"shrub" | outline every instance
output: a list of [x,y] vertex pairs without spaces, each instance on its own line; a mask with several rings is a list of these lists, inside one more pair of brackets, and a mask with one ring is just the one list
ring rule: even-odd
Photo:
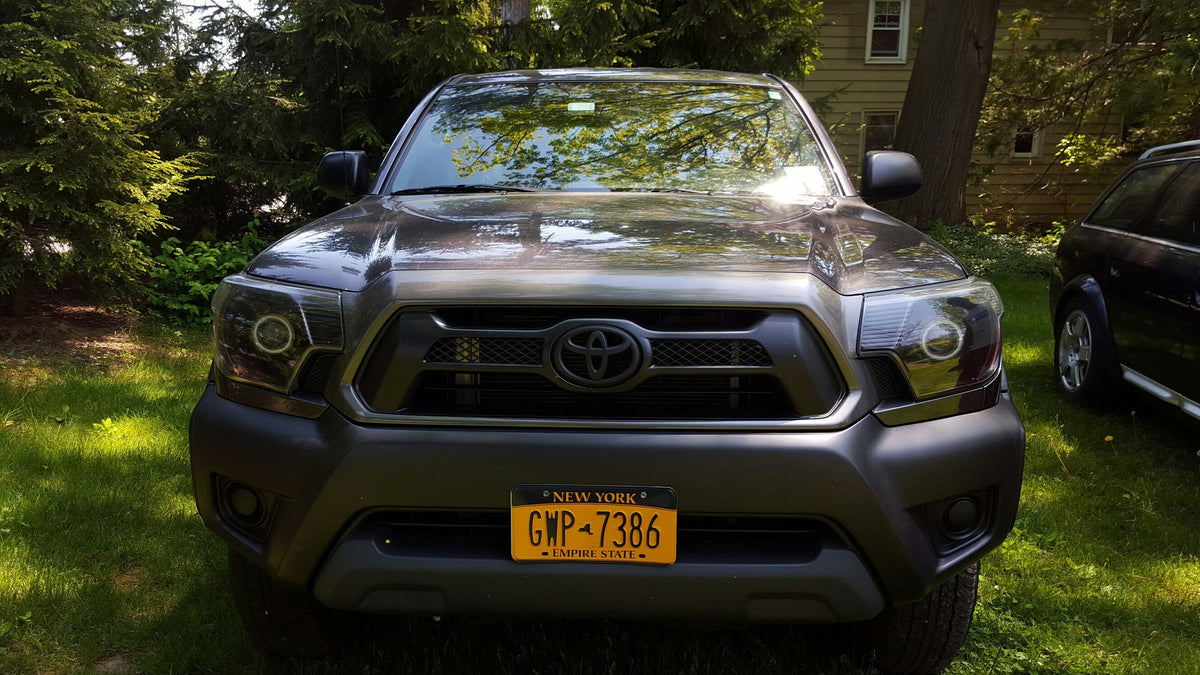
[[1043,236],[996,233],[987,223],[972,222],[951,226],[939,223],[930,228],[928,234],[951,251],[973,273],[980,276],[1008,275],[1031,276],[1048,279],[1052,268],[1055,248],[1062,231],[1061,223]]
[[153,258],[153,266],[149,274],[153,280],[148,296],[151,314],[172,323],[196,325],[206,324],[210,318],[210,300],[221,279],[244,269],[253,257],[267,246],[268,242],[258,235],[259,222],[256,217],[247,226],[240,240],[212,243],[196,240],[184,245],[175,236],[160,243],[160,253]]

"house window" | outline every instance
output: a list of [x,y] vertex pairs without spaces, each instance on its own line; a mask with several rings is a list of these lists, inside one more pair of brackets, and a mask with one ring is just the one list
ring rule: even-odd
[[866,63],[904,63],[906,59],[909,9],[910,0],[871,0],[868,19]]
[[1021,129],[1015,134],[1012,151],[1012,156],[1016,158],[1035,158],[1040,156],[1042,141],[1042,134],[1041,130],[1035,129]]
[[1108,44],[1112,46],[1119,45],[1132,45],[1151,46],[1159,41],[1151,27],[1154,9],[1147,7],[1140,8],[1130,8],[1127,14],[1111,21],[1108,30]]
[[865,156],[866,151],[888,149],[893,146],[899,113],[895,111],[863,112],[863,126],[862,151]]

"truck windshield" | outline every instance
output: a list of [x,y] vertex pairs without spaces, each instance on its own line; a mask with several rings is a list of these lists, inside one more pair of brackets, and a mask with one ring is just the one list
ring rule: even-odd
[[387,187],[390,193],[467,192],[472,187],[594,191],[669,191],[742,194],[759,193],[787,199],[816,199],[831,195],[831,174],[800,111],[780,90],[766,87],[665,82],[544,82],[452,87],[442,92],[417,126]]

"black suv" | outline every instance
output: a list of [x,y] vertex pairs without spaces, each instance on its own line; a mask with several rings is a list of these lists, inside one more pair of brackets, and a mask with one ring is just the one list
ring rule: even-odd
[[1001,362],[1001,301],[996,291],[922,234],[867,205],[917,190],[921,175],[911,155],[884,151],[867,156],[858,195],[814,113],[795,89],[776,77],[688,71],[564,70],[460,76],[443,83],[413,112],[372,179],[363,152],[331,152],[317,172],[323,188],[354,203],[282,239],[221,285],[213,300],[216,368],[191,420],[190,444],[197,505],[205,521],[228,545],[233,592],[247,630],[269,651],[286,653],[332,647],[348,613],[531,615],[749,622],[863,623],[884,668],[908,672],[936,671],[954,657],[972,621],[980,557],[1004,540],[1017,510],[1024,454],[1024,429],[1010,401]]
[[1065,233],[1058,248],[1050,292],[1051,308],[1056,336],[1055,363],[1058,387],[1066,398],[1092,404],[1112,402],[1124,381],[1200,420],[1200,140],[1148,149],[1109,189],[1086,218]]

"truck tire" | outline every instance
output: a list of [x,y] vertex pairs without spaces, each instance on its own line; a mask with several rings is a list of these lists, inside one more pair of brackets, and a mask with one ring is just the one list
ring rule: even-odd
[[907,605],[889,607],[875,621],[873,636],[876,664],[882,673],[910,674],[939,673],[951,663],[965,640],[971,624],[977,596],[979,566],[977,562],[936,589],[923,600]]
[[261,649],[269,654],[285,657],[306,655],[319,656],[337,650],[349,636],[352,615],[324,607],[307,593],[280,585],[266,572],[230,548],[228,552],[228,562],[232,594],[244,627]]

